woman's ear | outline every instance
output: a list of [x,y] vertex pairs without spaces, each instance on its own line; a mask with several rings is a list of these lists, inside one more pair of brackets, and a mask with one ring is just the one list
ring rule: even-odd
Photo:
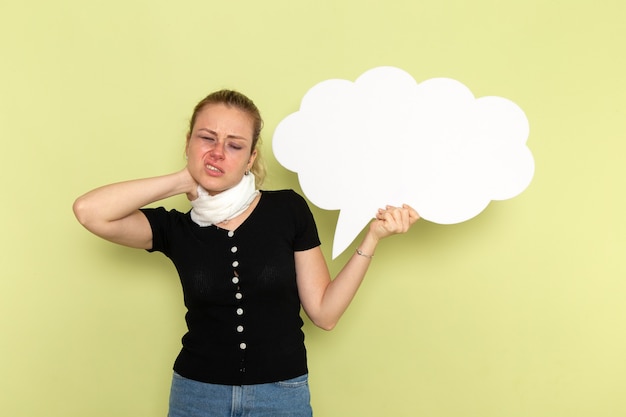
[[190,133],[187,133],[186,137],[185,152],[185,160],[189,159],[188,158],[188,153],[190,138]]
[[257,149],[253,150],[250,156],[249,161],[247,165],[247,169],[250,170],[252,167],[257,156]]

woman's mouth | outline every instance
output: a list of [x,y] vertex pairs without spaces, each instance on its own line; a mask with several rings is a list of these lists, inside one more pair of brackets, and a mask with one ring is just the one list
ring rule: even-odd
[[218,174],[222,174],[223,172],[223,171],[216,167],[210,164],[205,164],[205,169],[211,173]]

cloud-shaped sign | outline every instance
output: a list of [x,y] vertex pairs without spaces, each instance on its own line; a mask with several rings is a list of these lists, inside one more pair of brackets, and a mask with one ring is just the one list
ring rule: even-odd
[[534,171],[534,161],[526,142],[529,132],[528,120],[521,108],[508,99],[494,96],[475,98],[469,89],[460,82],[449,78],[434,78],[417,83],[411,75],[396,67],[378,67],[365,72],[355,82],[339,79],[326,80],[312,87],[303,97],[299,111],[289,115],[279,123],[273,136],[273,151],[280,164],[297,173],[302,190],[311,202],[322,209],[340,210],[333,246],[333,258],[341,254],[374,216],[379,207],[406,203],[414,207],[423,219],[440,224],[452,224],[469,220],[484,210],[490,201],[509,199],[519,194],[530,184]]

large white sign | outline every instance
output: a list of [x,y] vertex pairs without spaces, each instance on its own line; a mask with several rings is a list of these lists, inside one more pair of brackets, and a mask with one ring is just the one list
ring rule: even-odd
[[465,221],[481,213],[492,200],[504,200],[518,195],[530,184],[534,171],[534,161],[526,142],[529,132],[528,120],[519,106],[505,98],[493,96],[475,98],[471,91],[459,81],[447,78],[434,78],[417,83],[409,73],[394,67],[378,67],[365,72],[355,82],[339,79],[326,80],[312,87],[302,99],[300,110],[284,118],[277,127],[273,137],[273,151],[280,164],[297,173],[303,192],[312,203],[323,209],[340,211],[333,244],[333,258],[342,253],[374,216],[379,207],[406,203],[414,207],[423,219],[440,224],[451,224]]

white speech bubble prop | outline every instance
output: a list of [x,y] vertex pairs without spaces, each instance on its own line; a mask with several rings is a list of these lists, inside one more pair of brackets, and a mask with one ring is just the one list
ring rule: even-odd
[[322,209],[340,210],[333,245],[333,259],[342,253],[381,207],[406,203],[415,208],[422,218],[440,224],[452,224],[469,220],[484,210],[490,201],[509,199],[521,193],[529,184],[534,173],[534,161],[526,142],[529,132],[529,123],[524,113],[513,101],[493,96],[475,98],[469,89],[458,81],[447,78],[436,78],[417,83],[411,75],[396,67],[378,67],[365,72],[354,82],[338,79],[326,80],[312,87],[302,99],[300,110],[284,118],[277,127],[273,136],[273,151],[280,164],[297,173],[302,190],[311,202]]

